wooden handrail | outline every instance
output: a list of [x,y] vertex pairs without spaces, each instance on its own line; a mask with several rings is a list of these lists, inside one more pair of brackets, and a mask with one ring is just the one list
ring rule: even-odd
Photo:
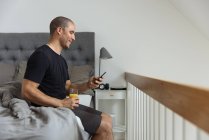
[[204,130],[209,133],[209,90],[180,84],[161,80],[138,75],[129,73],[125,73],[125,77],[126,81],[130,83],[142,91],[170,109],[184,118],[194,124],[198,127]]

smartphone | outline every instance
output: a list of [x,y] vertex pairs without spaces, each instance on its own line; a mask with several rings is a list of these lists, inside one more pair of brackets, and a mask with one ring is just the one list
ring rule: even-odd
[[99,81],[102,82],[102,80],[100,81],[100,79],[99,78],[104,78],[102,77],[107,73],[105,72],[100,76],[99,77],[98,79],[93,80],[95,81],[92,81],[96,84],[97,84],[96,81],[97,80]]
[[105,72],[99,77],[101,78],[107,73]]

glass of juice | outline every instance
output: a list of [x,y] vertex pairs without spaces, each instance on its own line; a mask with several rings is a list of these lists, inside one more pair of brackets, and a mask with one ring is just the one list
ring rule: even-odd
[[78,98],[78,89],[72,88],[70,88],[69,93],[69,97],[72,98]]

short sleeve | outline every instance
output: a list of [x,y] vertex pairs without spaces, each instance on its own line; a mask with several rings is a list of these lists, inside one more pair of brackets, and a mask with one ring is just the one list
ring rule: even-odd
[[42,80],[46,72],[49,65],[49,61],[46,55],[42,52],[34,52],[36,53],[32,54],[27,63],[27,66],[26,71],[24,77],[24,79],[27,79],[33,81],[37,83],[41,83]]

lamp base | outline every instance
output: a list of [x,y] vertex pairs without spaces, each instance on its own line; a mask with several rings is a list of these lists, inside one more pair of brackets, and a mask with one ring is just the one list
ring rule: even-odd
[[102,90],[109,90],[109,84],[108,83],[104,84],[103,83],[99,85],[99,89]]

